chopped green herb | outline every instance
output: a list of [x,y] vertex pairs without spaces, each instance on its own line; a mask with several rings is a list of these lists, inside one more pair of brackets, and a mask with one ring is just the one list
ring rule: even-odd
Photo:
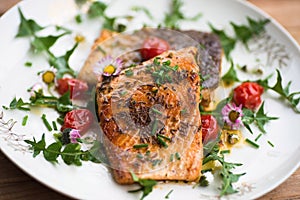
[[269,141],[267,141],[270,146],[273,147],[274,147],[274,144]]
[[75,17],[76,24],[77,23],[79,24],[82,23],[82,18],[80,14],[77,14]]
[[121,92],[120,90],[120,95],[123,96],[127,94],[127,91],[123,90]]
[[134,75],[133,70],[129,69],[125,71],[125,75],[129,77],[129,76],[133,76]]
[[255,139],[255,142],[259,141],[258,140],[262,135],[263,134],[259,134]]
[[158,134],[158,137],[160,137],[169,141],[171,141],[171,138],[167,137],[167,136],[160,134]]
[[27,122],[28,118],[28,115],[26,115],[25,117],[24,115],[22,122],[22,126],[25,126]]
[[165,197],[165,199],[169,199],[171,194],[173,191],[173,189],[171,189],[167,194]]
[[142,200],[148,195],[152,192],[154,186],[158,184],[157,183],[155,180],[141,179],[136,176],[138,175],[136,175],[132,172],[131,171],[131,175],[132,177],[134,182],[139,184],[140,186],[141,187],[135,190],[128,191],[128,192],[133,193],[137,192],[142,191],[143,193],[140,199],[141,200]]
[[160,144],[165,148],[169,147],[168,146],[167,144],[163,139],[163,138],[158,135],[157,138],[157,140],[159,143]]
[[229,154],[230,152],[230,150],[223,150],[219,152],[222,154]]
[[171,154],[170,157],[170,162],[173,162],[174,160],[174,154]]
[[58,129],[55,121],[52,121],[53,130],[57,131]]
[[181,157],[179,153],[177,151],[175,154],[176,159],[179,160],[181,159]]
[[155,167],[156,165],[160,165],[162,161],[162,159],[156,159],[152,160],[152,166]]
[[98,50],[104,54],[105,56],[107,54],[105,50],[99,45],[97,46],[97,50]]
[[246,137],[245,142],[246,142],[252,146],[256,148],[259,148],[259,145],[251,140],[247,138]]
[[158,121],[159,120],[155,119],[152,127],[151,134],[152,136],[155,135],[156,131],[157,131]]
[[60,125],[64,124],[64,118],[60,117],[59,116],[56,120]]
[[138,149],[143,148],[147,148],[148,146],[148,144],[137,144],[133,146],[133,148]]
[[32,65],[32,63],[30,62],[26,62],[25,61],[24,66],[29,67],[33,66]]
[[152,107],[151,109],[153,112],[159,114],[160,115],[164,114],[162,112]]
[[44,114],[43,113],[42,117],[41,117],[44,124],[48,130],[48,131],[52,131],[53,130],[51,126],[46,118],[46,115]]

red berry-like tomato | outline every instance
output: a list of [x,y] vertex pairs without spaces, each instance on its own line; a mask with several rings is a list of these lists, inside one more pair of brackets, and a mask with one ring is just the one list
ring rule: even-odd
[[151,36],[153,37],[148,37],[143,43],[142,47],[140,51],[141,54],[143,59],[146,60],[150,59],[170,49],[169,43],[164,40],[156,37]]
[[64,118],[64,123],[62,127],[61,126],[61,131],[62,131],[67,128],[69,128],[76,129],[80,131],[80,134],[84,134],[89,128],[92,124],[94,118],[92,112],[86,109],[76,109],[78,110],[73,110],[67,113]]
[[238,105],[242,104],[243,107],[253,110],[257,109],[261,103],[261,95],[262,95],[264,91],[263,87],[258,84],[254,82],[245,82],[243,83],[234,89],[233,94],[233,101]]
[[212,141],[216,139],[217,139],[218,135],[218,127],[217,120],[211,115],[203,115],[201,116],[202,128],[202,139],[203,143],[208,143],[206,142]]
[[87,90],[88,92],[88,87],[87,83],[78,79],[72,78],[63,78],[57,80],[57,84],[56,88],[59,94],[63,95],[64,94],[69,90],[70,90],[70,98],[73,99],[77,99],[82,97]]

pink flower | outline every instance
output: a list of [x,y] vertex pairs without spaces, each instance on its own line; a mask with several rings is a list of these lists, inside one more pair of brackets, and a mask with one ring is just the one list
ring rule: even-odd
[[72,129],[69,134],[71,144],[72,143],[77,143],[78,142],[77,139],[78,138],[82,137],[81,136],[79,132],[80,131],[76,129]]
[[116,59],[114,59],[110,56],[106,56],[96,63],[93,68],[94,68],[94,72],[96,75],[96,76],[100,77],[101,75],[106,76],[110,76],[117,75],[120,73],[122,66],[122,60],[118,58]]
[[235,105],[235,103],[227,103],[223,108],[221,112],[222,112],[223,119],[226,124],[232,129],[239,129],[240,126],[243,125],[242,119],[243,113],[242,108],[242,104],[238,106]]

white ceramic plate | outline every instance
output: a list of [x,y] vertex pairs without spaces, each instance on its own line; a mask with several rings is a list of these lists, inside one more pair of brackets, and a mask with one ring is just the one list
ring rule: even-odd
[[[89,49],[100,30],[100,22],[96,20],[90,20],[84,19],[83,23],[79,25],[75,23],[74,16],[79,12],[73,0],[28,0],[22,2],[7,12],[0,20],[1,35],[0,40],[0,105],[8,105],[14,96],[25,98],[26,100],[29,96],[26,90],[39,80],[36,73],[49,67],[43,56],[35,55],[29,52],[30,46],[27,38],[15,38],[18,29],[19,19],[17,8],[20,7],[27,18],[32,18],[42,25],[56,24],[65,26],[74,31],[73,37],[77,34],[85,35],[86,41],[80,45],[71,59],[71,66],[78,70],[88,55]],[[19,167],[37,180],[57,191],[72,197],[82,199],[138,199],[140,194],[131,194],[127,192],[129,187],[118,185],[113,181],[109,172],[104,166],[87,162],[81,167],[67,166],[61,161],[56,166],[47,162],[40,156],[33,158],[22,139],[31,139],[34,135],[38,140],[44,132],[46,135],[47,143],[53,141],[52,134],[47,131],[41,121],[40,116],[46,111],[49,118],[56,116],[55,112],[46,109],[42,111],[36,110],[33,114],[20,111],[4,111],[4,120],[14,119],[19,122],[14,126],[13,132],[8,133],[1,129],[0,134],[0,146],[2,151]],[[260,148],[256,149],[246,145],[235,148],[227,159],[236,162],[244,163],[235,172],[246,172],[235,186],[239,189],[239,193],[223,197],[227,199],[254,199],[272,190],[290,176],[298,167],[300,163],[300,136],[297,124],[300,120],[300,115],[294,112],[277,98],[276,94],[271,92],[264,95],[265,103],[265,110],[272,116],[279,116],[279,120],[270,122],[266,128],[268,133],[259,140]],[[272,48],[259,53],[254,50],[248,53],[242,45],[238,45],[232,55],[235,62],[242,65],[246,64],[250,66],[265,65],[265,75],[279,67],[283,75],[285,84],[292,79],[291,91],[299,91],[300,59],[300,54],[298,45],[285,30],[275,21],[258,9],[244,1],[226,0],[212,0],[208,1],[202,0],[186,0],[182,9],[190,17],[200,12],[204,15],[196,22],[185,22],[180,25],[184,29],[195,29],[209,32],[208,21],[218,28],[224,28],[229,33],[233,33],[228,21],[232,21],[238,24],[246,23],[247,16],[257,19],[269,18],[272,22],[267,25],[267,34],[272,37],[264,45],[277,44],[283,55],[288,55],[288,59],[284,60],[288,66],[280,66],[275,57],[267,62],[268,55],[272,55]],[[163,199],[170,190],[175,189],[170,196],[171,199],[218,199],[218,183],[213,183],[209,188],[193,188],[189,184],[160,184],[146,199]],[[156,20],[149,20],[145,16],[137,18],[128,28],[133,29],[143,26],[143,20],[150,25],[161,20],[168,7],[168,1],[155,0],[150,2],[146,0],[138,1],[132,0],[128,1],[113,1],[107,12],[112,15],[123,15],[133,5],[144,6],[151,10]],[[73,44],[71,39],[67,37],[54,49],[57,55],[61,54]],[[21,126],[22,117],[29,114],[29,119],[25,127]],[[24,63],[28,61],[34,63],[31,68],[24,67]],[[244,131],[245,137],[256,138]],[[270,141],[275,145],[273,149],[266,141]],[[252,50],[258,43],[252,42]],[[228,63],[224,62],[224,72]],[[254,75],[246,78],[255,78]],[[241,77],[246,75],[241,73]]]

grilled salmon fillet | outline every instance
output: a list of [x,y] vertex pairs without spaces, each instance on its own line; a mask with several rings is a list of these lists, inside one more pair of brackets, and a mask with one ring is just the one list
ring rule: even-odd
[[219,83],[221,68],[222,50],[220,40],[215,34],[191,30],[180,31],[161,29],[144,28],[140,30],[136,31],[131,34],[119,34],[107,30],[103,30],[100,36],[96,39],[91,52],[82,69],[79,74],[79,79],[84,80],[90,84],[95,86],[97,79],[93,73],[92,68],[96,62],[107,55],[109,55],[115,58],[118,57],[122,59],[125,67],[127,67],[133,64],[138,64],[142,62],[142,58],[139,52],[145,39],[150,36],[153,36],[161,38],[165,40],[169,43],[172,50],[177,50],[192,46],[197,47],[201,46],[203,48],[198,49],[197,58],[197,62],[203,78],[201,95],[202,93],[202,100],[201,104],[204,106],[208,106],[212,99],[213,91],[218,87]]
[[[97,84],[96,90],[97,114],[100,126],[103,132],[103,139],[105,151],[114,178],[117,183],[124,184],[131,184],[133,181],[130,172],[134,172],[139,178],[158,180],[175,180],[194,181],[199,178],[201,173],[203,154],[201,123],[201,118],[199,109],[200,97],[200,85],[199,68],[195,59],[198,51],[194,46],[176,51],[171,50],[129,69],[123,69],[118,76],[110,77],[106,77]],[[131,73],[127,72],[132,69]]]

